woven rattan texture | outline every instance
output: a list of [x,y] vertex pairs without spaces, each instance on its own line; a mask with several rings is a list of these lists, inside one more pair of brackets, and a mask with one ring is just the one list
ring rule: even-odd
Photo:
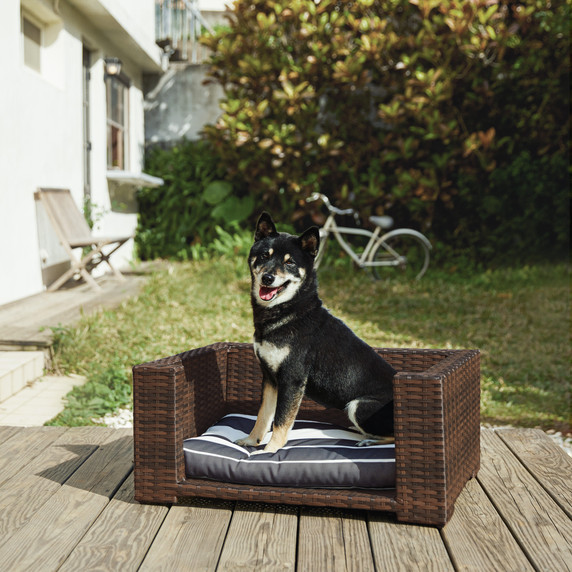
[[[479,420],[480,370],[479,351],[469,350],[376,349],[398,372],[394,381],[396,456],[397,477],[395,490],[314,489],[253,486],[185,478],[182,440],[200,434],[227,413],[257,414],[261,395],[261,372],[251,344],[224,342],[134,367],[134,404],[135,496],[139,502],[172,504],[184,497],[192,496],[277,503],[393,511],[401,521],[443,526],[452,515],[454,502],[468,479],[476,475],[479,467],[480,435]],[[328,410],[306,398],[297,417],[347,424],[346,415],[337,410]]]

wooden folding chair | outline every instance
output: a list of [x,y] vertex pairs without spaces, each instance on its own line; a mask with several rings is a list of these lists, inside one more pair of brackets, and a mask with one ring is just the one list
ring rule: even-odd
[[[72,277],[79,273],[90,286],[97,290],[101,289],[90,273],[96,266],[105,261],[118,280],[125,280],[121,272],[112,265],[109,259],[112,254],[134,235],[129,235],[118,237],[97,237],[93,236],[87,222],[74,201],[68,189],[53,189],[41,188],[34,194],[35,200],[41,201],[59,239],[71,262],[71,268],[67,271],[48,287],[49,291],[57,290]],[[77,257],[73,250],[90,248],[89,252],[83,254],[81,258]],[[103,248],[112,244],[112,249],[103,253]]]

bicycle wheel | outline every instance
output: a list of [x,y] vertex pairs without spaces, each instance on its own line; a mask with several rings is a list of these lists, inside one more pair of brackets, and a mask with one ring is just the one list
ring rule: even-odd
[[381,264],[377,266],[371,266],[374,279],[381,279],[383,275],[388,276],[396,273],[406,279],[419,280],[425,273],[429,264],[431,244],[422,234],[406,229],[393,231],[381,237],[372,250],[369,261]]

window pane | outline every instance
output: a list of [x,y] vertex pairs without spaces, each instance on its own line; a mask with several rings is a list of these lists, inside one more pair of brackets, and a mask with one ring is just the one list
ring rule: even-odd
[[111,116],[111,85],[112,83],[111,78],[106,78],[106,105],[107,113],[106,111],[107,119],[109,120]]
[[111,125],[108,129],[109,138],[108,155],[108,166],[115,168],[124,169],[124,143],[123,130]]
[[126,169],[127,114],[126,112],[127,106],[127,100],[128,88],[121,80],[115,77],[107,77],[107,160],[108,168],[113,168]]
[[24,63],[29,67],[39,72],[41,68],[40,67],[41,39],[41,29],[26,18],[23,18],[22,29],[24,40],[23,44],[24,52]]
[[109,168],[113,167],[113,158],[111,140],[112,127],[108,123],[107,128],[107,167]]
[[124,86],[118,81],[114,81],[115,86],[114,93],[114,98],[112,112],[112,120],[120,125],[124,125],[123,101],[124,99]]
[[115,120],[118,96],[117,91],[117,81],[112,78],[110,84],[110,113],[109,117],[111,120]]

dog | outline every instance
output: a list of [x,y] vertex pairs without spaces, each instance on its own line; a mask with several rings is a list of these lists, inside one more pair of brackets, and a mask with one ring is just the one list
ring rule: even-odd
[[368,345],[354,334],[351,329],[325,309],[319,297],[314,261],[319,249],[319,229],[313,226],[299,236],[278,232],[270,215],[265,212],[259,216],[248,260],[251,276],[251,299],[254,327],[254,350],[263,374],[262,400],[255,424],[249,436],[235,442],[243,446],[258,446],[272,427],[272,436],[262,452],[274,453],[285,445],[304,395],[323,405],[345,410],[350,421],[365,436],[360,445],[393,442],[393,398],[392,381],[396,371]]

